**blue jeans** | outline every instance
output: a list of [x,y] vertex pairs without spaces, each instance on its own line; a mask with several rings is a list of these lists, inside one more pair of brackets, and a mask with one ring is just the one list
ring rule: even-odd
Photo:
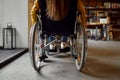
[[67,36],[62,35],[61,37],[61,41],[64,42],[68,41],[67,40]]
[[[50,35],[48,39],[48,42],[52,42],[51,41],[55,40],[55,37],[51,35]],[[61,37],[61,41],[66,42],[67,40],[67,36],[62,35]]]

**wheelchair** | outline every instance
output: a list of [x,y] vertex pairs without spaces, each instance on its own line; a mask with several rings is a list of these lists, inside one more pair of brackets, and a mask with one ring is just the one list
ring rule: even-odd
[[[56,53],[61,53],[70,52],[70,54],[73,60],[78,71],[82,71],[84,65],[86,61],[87,45],[87,37],[84,26],[80,23],[79,24],[76,20],[72,21],[72,26],[68,26],[60,27],[61,28],[57,27],[58,28],[54,27],[45,27],[44,24],[41,19],[41,15],[38,15],[39,21],[34,24],[31,28],[30,30],[29,41],[29,47],[31,62],[33,66],[33,68],[37,71],[39,71],[41,68],[42,64],[45,60],[46,58],[50,58],[46,55],[51,55],[49,54],[53,52]],[[67,36],[67,42],[69,45],[67,48],[63,49],[60,48],[60,44],[61,42],[60,37],[63,35]],[[53,50],[53,51],[49,49],[49,45],[53,43],[56,43],[57,45],[56,50]],[[51,34],[52,35],[56,38],[52,41],[50,42],[49,43],[48,38]]]

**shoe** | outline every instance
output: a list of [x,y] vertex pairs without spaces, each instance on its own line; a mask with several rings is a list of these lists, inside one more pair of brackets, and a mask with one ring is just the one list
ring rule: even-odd
[[67,42],[61,42],[60,46],[61,48],[60,47],[60,52],[69,52],[70,50],[70,48]]
[[[50,44],[49,47],[50,50],[55,50],[56,46],[56,44],[54,42]],[[48,39],[48,42],[53,42],[51,41],[55,40],[55,37],[51,35],[50,35]]]
[[68,47],[68,44],[65,42],[61,42],[60,46],[62,50],[63,49],[64,49]]
[[50,51],[51,50],[55,50],[56,48],[56,44],[55,43],[51,43],[49,46]]

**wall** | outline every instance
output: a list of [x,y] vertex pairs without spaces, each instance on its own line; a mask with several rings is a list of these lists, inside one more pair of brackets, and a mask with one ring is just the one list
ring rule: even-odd
[[2,36],[2,31],[3,19],[3,10],[4,12],[3,7],[3,0],[0,0],[0,46],[4,45],[3,44],[2,41],[3,43]]
[[[17,32],[16,36],[17,35],[16,41],[17,45],[16,44],[17,48],[24,48],[28,47],[28,0],[0,0],[0,4],[1,4],[3,5],[2,9],[1,8],[2,12],[2,14],[0,14],[0,17],[1,15],[3,22],[2,20],[2,24],[0,21],[0,23],[2,26],[3,27],[7,27],[7,23],[10,22],[12,22],[14,28],[16,28]],[[0,6],[1,7],[1,5]]]

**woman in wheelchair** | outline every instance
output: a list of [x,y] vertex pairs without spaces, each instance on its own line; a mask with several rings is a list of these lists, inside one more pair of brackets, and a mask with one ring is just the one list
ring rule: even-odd
[[[85,27],[86,19],[85,14],[85,10],[83,5],[82,0],[35,0],[34,3],[34,4],[31,10],[31,17],[32,23],[33,25],[37,23],[37,22],[41,22],[40,23],[42,34],[46,34],[47,36],[47,42],[49,46],[49,49],[52,50],[56,49],[56,45],[57,46],[59,45],[57,44],[56,44],[56,40],[58,44],[59,43],[60,49],[65,49],[69,47],[71,48],[70,44],[71,46],[72,44],[72,49],[69,50],[72,50],[72,57],[74,57],[74,59],[77,59],[76,63],[79,70],[81,70],[82,66],[84,66],[80,64],[83,64],[85,60],[82,57],[82,63],[80,63],[80,58],[78,56],[82,55],[83,57],[86,55],[81,54],[77,55],[76,54],[78,54],[77,51],[81,50],[80,54],[81,53],[85,53],[85,36],[84,27],[79,28],[74,26],[79,26],[75,23],[81,23],[83,27],[84,25]],[[38,70],[38,66],[35,63],[36,60],[34,59],[36,58],[34,54],[35,50],[39,48],[37,48],[31,47],[31,51],[33,59],[33,63],[35,70],[39,71]],[[79,44],[79,39],[81,38],[81,34],[83,36],[82,43],[81,48],[82,46],[82,50],[78,48],[80,48]],[[31,45],[34,46],[36,46],[34,42],[36,40],[31,39],[32,41]],[[31,35],[33,32],[33,37],[31,38],[34,38],[35,33],[34,33],[35,31],[31,29]],[[75,34],[76,34],[76,36],[72,36]],[[42,46],[42,51],[44,51]],[[82,33],[77,33],[77,32],[81,32]],[[38,18],[38,14],[39,12],[39,16]],[[71,38],[73,39],[68,39]],[[80,16],[79,14],[80,12]],[[77,53],[75,54],[73,53]],[[39,50],[38,51],[39,53]]]
[[[64,20],[64,18],[66,18],[69,11],[70,5],[70,3],[72,0],[35,0],[34,4],[31,11],[32,24],[33,24],[38,21],[38,18],[36,13],[40,13],[38,12],[41,11],[39,12],[44,11],[42,8],[41,10],[42,7],[45,8],[45,12],[45,16],[48,17],[49,20],[58,21]],[[78,1],[77,4],[77,10],[82,13],[82,17],[81,17],[83,25],[84,23],[85,25],[85,12],[84,8],[82,4],[82,1],[81,0],[73,0],[74,3],[76,2],[74,1]],[[62,40],[61,44],[61,48],[63,48],[67,47],[67,43],[65,43],[67,40],[67,36],[63,35],[61,38]],[[55,49],[55,45],[54,43],[50,45],[50,49]],[[54,36],[50,36],[49,39],[49,41],[55,40],[54,39],[53,40]],[[40,6],[43,5],[45,6]],[[51,26],[53,25],[52,23]],[[64,24],[63,25],[64,27]]]

